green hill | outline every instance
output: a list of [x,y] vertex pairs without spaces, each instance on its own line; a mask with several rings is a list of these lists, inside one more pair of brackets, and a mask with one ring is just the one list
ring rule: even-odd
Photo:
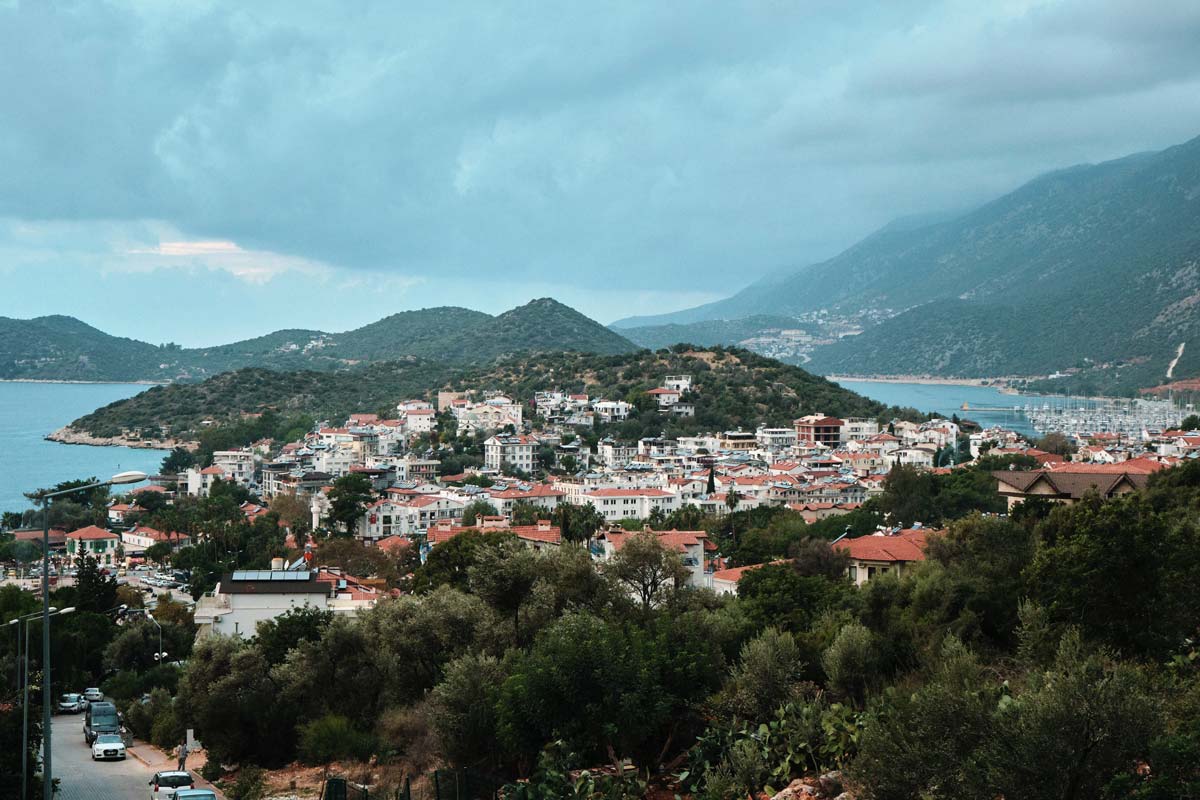
[[[1043,374],[1087,363],[1106,364],[1115,372],[1135,365],[1160,380],[1180,343],[1200,336],[1200,142],[1199,138],[1167,150],[1053,172],[970,212],[936,224],[890,226],[827,261],[798,271],[792,277],[757,286],[703,308],[707,317],[728,319],[758,314],[797,314],[823,309],[835,314],[885,320],[878,327],[814,353],[810,367],[818,371],[861,374],[918,372],[948,375]],[[1200,347],[1189,346],[1175,377],[1200,374]],[[622,330],[638,320],[624,320]]]
[[[886,412],[884,406],[795,367],[741,349],[718,349],[680,352],[650,351],[609,355],[560,352],[508,358],[486,366],[466,367],[416,359],[374,364],[337,372],[281,372],[257,368],[234,371],[199,382],[155,387],[132,398],[114,403],[72,422],[70,428],[98,436],[112,436],[134,429],[149,437],[168,433],[187,440],[207,427],[235,422],[249,414],[272,410],[284,414],[338,420],[354,412],[390,412],[401,398],[433,395],[438,389],[502,390],[527,403],[538,390],[559,389],[633,402],[642,409],[640,415],[615,433],[630,437],[663,433],[672,435],[743,427],[751,430],[755,424],[788,425],[798,415],[819,411],[838,415],[875,417]],[[664,375],[682,373],[694,375],[696,417],[687,420],[659,416],[645,392],[660,385]]]
[[70,317],[45,317],[29,320],[0,318],[0,379],[112,380],[117,381],[192,381],[249,366],[283,370],[342,370],[366,363],[413,356],[458,364],[486,362],[507,355],[544,350],[567,350],[602,353],[630,352],[638,348],[631,342],[576,311],[547,297],[495,316],[463,308],[447,307],[402,312],[358,329],[342,333],[327,333],[317,330],[289,329],[222,346],[188,349],[172,345],[159,346],[111,336]]

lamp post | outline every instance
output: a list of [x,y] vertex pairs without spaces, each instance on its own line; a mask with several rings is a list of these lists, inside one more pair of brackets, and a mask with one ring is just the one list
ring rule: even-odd
[[42,567],[43,621],[43,791],[44,800],[53,800],[52,758],[51,751],[51,706],[52,698],[50,658],[49,618],[50,614],[49,555],[49,508],[51,499],[80,491],[106,486],[137,483],[146,480],[146,473],[135,471],[117,473],[108,480],[53,492],[44,492],[35,497],[42,503],[43,529],[43,563]]
[[[21,684],[22,700],[22,711],[23,715],[21,752],[22,766],[22,798],[27,798],[28,744],[28,677],[29,631],[28,624],[35,618],[42,616],[42,612],[36,612],[13,619],[9,624],[18,624],[18,645],[21,641],[20,626],[23,622],[24,630],[24,647],[23,656],[19,652],[18,659],[24,661],[19,668],[23,679]],[[71,613],[76,608],[70,607],[61,610],[51,607],[49,616],[59,616]]]
[[163,660],[167,654],[163,651],[162,642],[162,631],[161,624],[146,610],[144,616],[158,627],[158,648],[154,656],[156,662],[162,663]]

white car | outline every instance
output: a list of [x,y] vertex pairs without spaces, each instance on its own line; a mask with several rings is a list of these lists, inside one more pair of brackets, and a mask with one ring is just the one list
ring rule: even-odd
[[126,756],[126,748],[122,737],[118,734],[99,734],[91,746],[91,756],[93,761],[100,760],[117,759],[124,760]]
[[158,771],[149,782],[151,789],[151,800],[172,800],[178,790],[195,789],[195,780],[188,771]]
[[103,694],[99,688],[93,687],[85,688],[84,697],[88,702],[101,702],[104,698]]

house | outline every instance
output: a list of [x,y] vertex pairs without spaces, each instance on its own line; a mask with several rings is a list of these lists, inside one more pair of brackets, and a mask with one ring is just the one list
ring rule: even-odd
[[443,543],[466,531],[478,531],[482,533],[509,533],[515,535],[521,543],[535,550],[542,550],[558,546],[562,543],[561,528],[553,525],[549,520],[538,520],[534,526],[511,526],[505,518],[484,517],[477,526],[465,527],[458,526],[450,522],[439,522],[428,530],[428,541],[431,546]]
[[245,487],[254,483],[256,467],[256,454],[250,449],[236,450],[214,451],[212,459],[213,465],[221,469],[224,474],[223,480],[231,480],[241,486]]
[[348,615],[374,604],[374,597],[366,597],[366,588],[356,585],[352,588],[349,579],[328,572],[284,570],[269,570],[241,570],[224,574],[213,591],[204,595],[195,607],[194,620],[198,627],[197,640],[217,634],[247,639],[255,635],[257,622],[275,619],[293,609],[306,606]]
[[115,564],[117,559],[117,550],[120,544],[119,536],[95,525],[91,525],[66,534],[66,548],[68,556],[73,559],[84,556],[92,556],[101,566],[107,566]]
[[213,484],[218,480],[228,480],[228,476],[221,467],[214,465],[201,469],[189,468],[186,472],[188,495],[198,497],[206,497],[210,495]]
[[794,420],[793,424],[799,440],[815,442],[824,445],[834,447],[841,441],[844,423],[840,418],[829,417],[822,414],[812,414]]
[[892,573],[901,575],[915,563],[925,560],[925,547],[929,531],[923,528],[895,529],[838,541],[832,547],[848,556],[847,576],[851,582],[861,586],[875,576]]
[[565,492],[543,483],[520,483],[511,485],[497,484],[484,491],[491,502],[502,515],[511,517],[513,506],[519,502],[528,503],[548,513],[553,512],[566,496]]
[[418,407],[400,411],[407,432],[415,434],[431,433],[436,425],[436,414],[432,408],[424,407]]
[[692,375],[667,375],[663,382],[663,387],[667,389],[682,393],[688,392],[691,388],[692,384]]
[[788,508],[799,513],[808,525],[827,518],[847,514],[861,507],[861,503],[817,502],[788,503]]
[[677,390],[661,387],[648,391],[646,394],[653,398],[656,402],[659,408],[667,408],[679,402],[681,398],[681,392]]
[[604,488],[582,493],[582,502],[586,503],[590,502],[603,516],[606,521],[614,522],[623,519],[647,519],[656,508],[666,515],[680,508],[680,499],[677,493],[661,489],[647,488]]
[[756,429],[755,436],[758,446],[764,450],[775,453],[788,449],[796,445],[798,438],[794,428],[770,428],[761,426]]
[[531,437],[524,435],[494,435],[484,442],[484,459],[485,467],[495,470],[513,469],[528,473],[534,472],[536,443]]
[[1146,487],[1149,475],[1145,472],[1121,470],[1122,464],[1112,465],[1090,465],[1072,464],[1070,469],[1023,471],[995,471],[991,474],[997,481],[997,489],[1000,495],[1006,498],[1009,511],[1028,498],[1040,497],[1055,502],[1069,505],[1079,500],[1089,491],[1096,491],[1101,497],[1109,498]]
[[168,544],[173,550],[188,545],[191,538],[185,534],[177,533],[165,533],[146,526],[136,526],[130,530],[122,532],[120,537],[126,556],[140,556],[150,547],[156,544],[163,543]]
[[632,404],[622,401],[597,400],[593,405],[593,411],[600,417],[603,422],[608,423],[627,420],[634,407]]

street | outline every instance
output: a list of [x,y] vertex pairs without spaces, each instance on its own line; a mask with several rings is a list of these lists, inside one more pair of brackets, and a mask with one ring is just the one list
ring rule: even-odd
[[59,800],[119,800],[148,798],[150,793],[148,782],[155,771],[131,755],[123,761],[91,762],[90,749],[85,743],[82,732],[83,716],[55,717],[52,724],[53,740],[53,772],[60,780]]

